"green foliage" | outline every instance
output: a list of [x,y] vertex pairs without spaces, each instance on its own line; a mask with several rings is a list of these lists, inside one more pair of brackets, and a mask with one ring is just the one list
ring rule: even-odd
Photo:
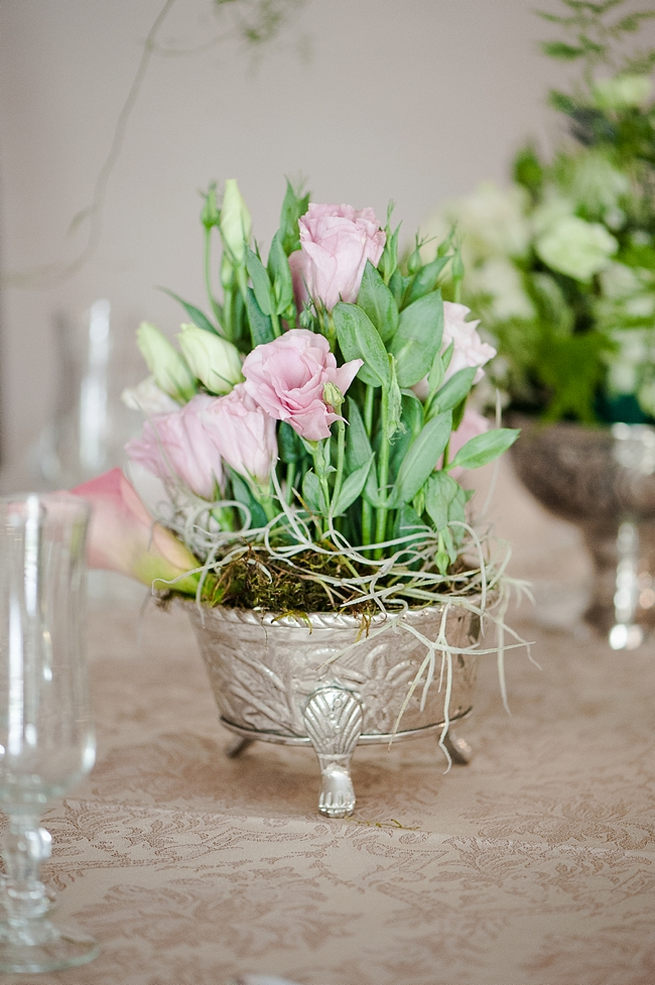
[[497,385],[508,393],[511,406],[552,420],[569,419],[598,424],[628,412],[631,420],[655,421],[655,104],[653,94],[655,51],[640,44],[640,30],[655,17],[655,9],[635,9],[631,0],[592,2],[561,0],[560,12],[539,13],[557,36],[545,41],[541,49],[556,63],[558,81],[563,61],[579,69],[568,90],[552,89],[546,98],[560,114],[564,130],[552,153],[541,153],[535,142],[528,142],[516,153],[511,169],[512,184],[493,198],[487,187],[468,197],[463,213],[460,202],[445,210],[446,220],[459,223],[467,272],[461,297],[477,312],[500,354],[491,372]]

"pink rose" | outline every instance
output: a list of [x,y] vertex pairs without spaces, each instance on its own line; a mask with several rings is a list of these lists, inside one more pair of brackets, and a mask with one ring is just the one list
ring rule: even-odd
[[207,433],[202,420],[202,411],[217,398],[205,394],[198,394],[179,410],[171,413],[155,415],[145,423],[141,437],[130,441],[125,447],[130,460],[137,462],[161,479],[179,479],[197,495],[208,500],[214,500],[217,487],[222,485],[223,478],[221,460],[211,436]]
[[476,384],[484,375],[481,367],[496,354],[496,350],[490,345],[482,341],[477,331],[478,320],[469,322],[465,320],[470,311],[465,305],[444,301],[444,322],[442,351],[446,349],[452,341],[454,347],[452,357],[445,376],[445,380],[451,377],[459,370],[469,367],[480,367],[473,380]]
[[270,342],[256,347],[245,359],[242,369],[247,393],[274,419],[288,422],[301,437],[314,441],[329,437],[331,424],[336,420],[342,419],[326,401],[324,395],[325,384],[330,383],[337,387],[341,394],[345,394],[362,364],[362,360],[352,360],[338,368],[326,337],[304,329],[292,329]]
[[[452,433],[449,445],[449,459],[452,460],[460,449],[472,438],[485,433],[489,430],[489,420],[472,408],[466,407],[462,420],[456,431]],[[465,472],[463,468],[457,467],[450,470],[450,475],[457,480]],[[441,468],[443,460],[441,458],[436,468]]]
[[338,301],[353,302],[357,299],[366,262],[370,260],[373,265],[378,265],[387,238],[372,209],[355,210],[351,206],[310,203],[308,211],[299,221],[301,249],[288,256],[297,304],[300,309],[308,298],[321,302],[327,311],[331,311]]
[[90,567],[117,571],[150,585],[157,582],[179,579],[174,586],[176,590],[195,595],[199,574],[188,574],[198,567],[198,561],[170,530],[153,520],[135,490],[120,469],[116,468],[77,487],[70,492],[91,503],[92,510],[87,541],[87,561]]
[[238,473],[262,485],[267,484],[278,455],[275,421],[249,396],[244,384],[237,384],[229,394],[213,399],[202,406],[200,416],[206,432],[220,456]]

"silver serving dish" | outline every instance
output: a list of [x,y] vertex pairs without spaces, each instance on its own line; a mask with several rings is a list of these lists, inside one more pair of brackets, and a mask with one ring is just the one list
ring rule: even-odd
[[[351,814],[356,803],[350,773],[350,761],[357,743],[387,742],[447,729],[442,741],[454,761],[467,762],[471,752],[464,741],[456,738],[449,725],[470,713],[477,670],[477,653],[469,652],[480,636],[480,620],[476,613],[453,602],[446,613],[438,607],[410,611],[392,625],[382,615],[371,620],[367,633],[358,617],[338,614],[311,614],[306,620],[247,610],[200,607],[189,601],[183,603],[193,626],[223,724],[241,737],[230,754],[236,754],[253,740],[312,746],[318,757],[322,778],[319,811],[329,817],[342,817]],[[444,636],[453,652],[449,660],[436,650],[431,670],[425,663],[431,649],[424,644]]]
[[519,478],[540,503],[557,515],[579,526],[594,564],[594,581],[589,605],[585,614],[586,621],[607,636],[614,649],[631,649],[642,643],[649,629],[655,628],[655,428],[645,425],[617,424],[611,427],[587,427],[573,423],[542,424],[520,417],[511,422],[521,428],[521,436],[509,452]]

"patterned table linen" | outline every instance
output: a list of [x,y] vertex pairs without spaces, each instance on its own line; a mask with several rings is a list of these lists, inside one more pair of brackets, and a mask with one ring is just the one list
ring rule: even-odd
[[246,973],[278,975],[303,985],[647,985],[655,983],[655,857],[655,649],[617,655],[595,640],[540,629],[529,606],[519,611],[519,630],[534,639],[535,666],[520,649],[506,656],[511,716],[501,706],[494,658],[483,659],[473,716],[458,729],[476,748],[472,764],[447,772],[434,738],[357,749],[352,772],[359,803],[352,819],[330,822],[316,814],[318,771],[313,751],[256,743],[236,760],[223,755],[231,736],[222,729],[184,613],[147,607],[140,615],[137,601],[90,607],[89,630],[93,694],[98,730],[98,763],[87,782],[46,815],[55,850],[43,874],[57,892],[60,915],[74,918],[101,941],[101,956],[85,967],[33,978],[3,976],[3,982],[25,985],[224,985]]

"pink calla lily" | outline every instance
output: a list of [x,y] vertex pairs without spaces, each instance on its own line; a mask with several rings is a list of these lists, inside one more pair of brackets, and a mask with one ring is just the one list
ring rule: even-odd
[[169,586],[182,593],[195,594],[199,580],[198,561],[174,534],[152,518],[135,489],[118,467],[72,489],[72,493],[88,501],[93,506],[87,543],[87,562],[89,567],[117,571],[160,589]]

